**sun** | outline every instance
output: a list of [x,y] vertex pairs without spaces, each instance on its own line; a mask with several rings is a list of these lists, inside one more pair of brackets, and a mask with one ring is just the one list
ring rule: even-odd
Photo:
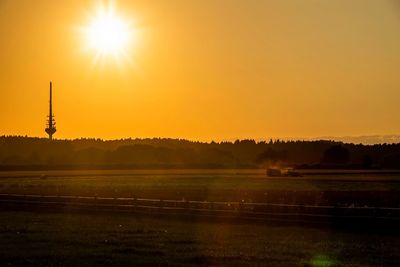
[[95,19],[88,27],[87,37],[89,46],[95,49],[101,53],[109,54],[110,53],[118,53],[122,51],[127,47],[129,39],[129,31],[126,23],[124,23],[121,19],[117,17],[112,14],[103,14]]
[[112,8],[104,9],[103,7],[96,15],[91,18],[86,27],[84,27],[84,34],[88,49],[95,51],[97,56],[102,56],[111,55],[118,56],[125,55],[135,39],[134,30],[130,22],[122,17],[116,14]]

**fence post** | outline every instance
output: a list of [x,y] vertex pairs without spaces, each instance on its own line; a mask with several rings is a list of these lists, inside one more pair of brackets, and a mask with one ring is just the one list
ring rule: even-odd
[[241,200],[239,203],[239,212],[242,212],[244,207],[244,200]]
[[135,210],[138,204],[137,198],[135,196],[134,199],[134,206]]

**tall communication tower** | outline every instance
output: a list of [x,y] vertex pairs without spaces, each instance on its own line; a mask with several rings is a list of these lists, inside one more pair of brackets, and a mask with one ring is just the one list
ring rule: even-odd
[[49,109],[49,113],[47,123],[47,128],[46,126],[45,132],[49,135],[49,139],[52,140],[52,137],[53,135],[56,131],[56,123],[54,117],[54,115],[52,111],[52,83],[50,80],[50,96]]

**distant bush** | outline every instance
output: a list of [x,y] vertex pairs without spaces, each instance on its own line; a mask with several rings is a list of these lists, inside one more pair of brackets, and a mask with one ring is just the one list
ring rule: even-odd
[[350,160],[350,154],[349,150],[345,148],[341,145],[334,145],[329,148],[324,152],[323,157],[320,163],[337,164],[347,164]]

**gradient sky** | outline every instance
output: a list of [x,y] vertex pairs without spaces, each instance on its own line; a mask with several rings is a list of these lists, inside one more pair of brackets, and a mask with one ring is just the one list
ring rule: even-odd
[[12,0],[0,0],[0,134],[43,136],[48,108],[48,84],[52,79],[54,90],[54,108],[58,129],[55,138],[97,137],[102,138],[147,137],[167,137],[200,140],[218,140],[239,138],[300,137],[384,134],[400,134],[400,5],[398,1],[371,0],[292,0],[274,1],[252,0],[158,0],[116,1],[116,12],[134,23],[137,38],[134,47],[130,47],[126,57],[119,61],[106,57],[96,63],[94,51],[85,50],[86,45],[78,29],[86,24],[101,2],[93,1]]

